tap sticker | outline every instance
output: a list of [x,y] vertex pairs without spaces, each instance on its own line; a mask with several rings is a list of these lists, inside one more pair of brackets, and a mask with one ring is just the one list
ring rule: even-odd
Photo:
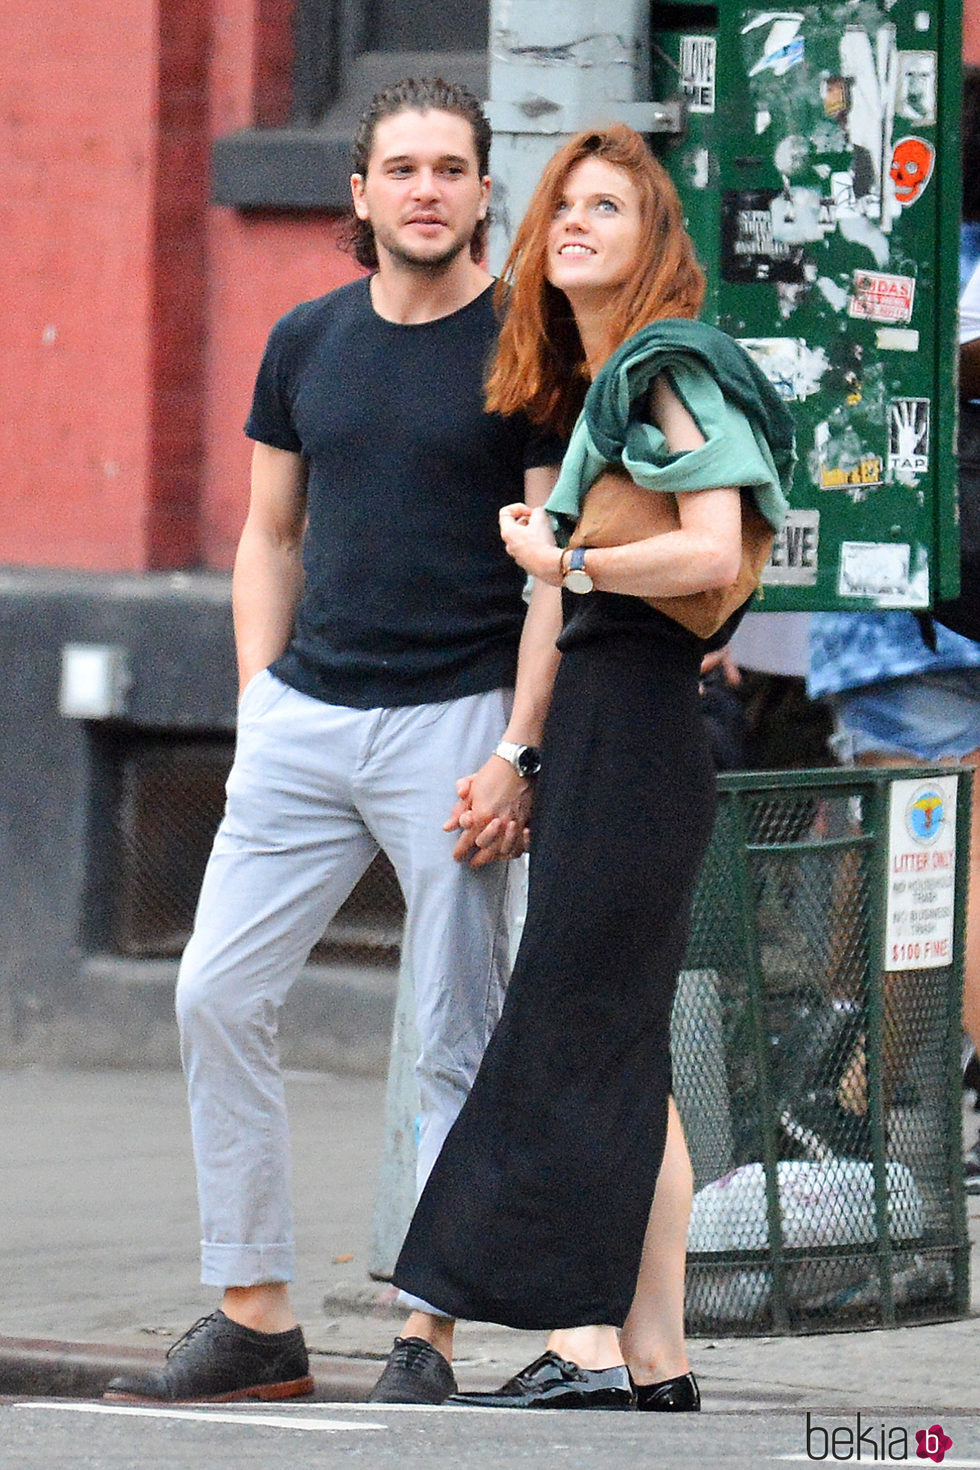
[[820,515],[818,510],[809,508],[799,509],[791,508],[787,513],[783,526],[776,534],[769,560],[762,572],[761,580],[764,585],[790,586],[815,586],[817,581]]
[[681,35],[680,40],[680,74],[682,91],[690,113],[711,114],[715,113],[716,37],[700,35]]
[[850,317],[889,323],[905,323],[911,320],[915,287],[915,278],[867,271],[855,271],[852,280],[852,288],[848,306],[848,313]]
[[831,365],[824,347],[810,347],[804,339],[788,337],[742,338],[740,344],[756,362],[784,402],[801,402],[820,390],[822,377]]
[[898,56],[898,75],[896,105],[895,110],[898,117],[915,124],[931,126],[936,124],[937,65],[936,53],[928,51],[899,51]]
[[930,439],[930,400],[926,398],[910,397],[894,399],[889,404],[888,481],[915,487],[920,476],[928,471]]
[[806,282],[806,252],[802,244],[777,239],[774,230],[773,200],[782,197],[782,190],[757,189],[746,191],[725,191],[722,201],[722,248],[721,273],[724,280],[734,283],[776,282],[802,284]]
[[889,172],[892,181],[897,202],[903,207],[914,203],[919,197],[932,175],[935,161],[935,150],[932,144],[917,136],[908,136],[897,141],[894,147]]

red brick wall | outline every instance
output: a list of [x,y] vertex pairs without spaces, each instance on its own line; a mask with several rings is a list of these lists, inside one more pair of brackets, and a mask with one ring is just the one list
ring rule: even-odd
[[222,209],[211,222],[210,243],[213,282],[207,348],[208,411],[207,458],[202,509],[202,540],[210,566],[230,565],[247,505],[250,446],[242,431],[250,403],[254,379],[269,328],[279,316],[301,300],[312,298],[352,278],[358,268],[334,246],[337,224],[324,218],[294,218],[270,215],[246,216]]
[[17,563],[116,568],[142,565],[144,557],[150,437],[148,391],[151,369],[147,324],[150,313],[156,87],[154,6],[147,0],[120,6],[35,0],[29,5],[5,5],[0,22],[0,222],[5,251],[2,302],[4,351],[0,363],[0,560]]
[[149,414],[150,434],[144,562],[150,569],[195,566],[202,561],[199,514],[205,456],[204,432],[207,384],[204,374],[209,265],[206,246],[206,219],[208,207],[210,7],[206,0],[161,0],[159,15],[158,93],[152,254],[150,258],[151,309],[148,324],[151,369]]
[[963,57],[965,61],[973,65],[980,65],[980,0],[963,0],[962,22],[963,26]]
[[[242,431],[250,402],[254,379],[269,328],[283,312],[352,278],[359,271],[351,259],[336,248],[338,221],[327,217],[244,214],[228,208],[212,208],[209,218],[210,295],[206,344],[207,413],[205,474],[201,508],[201,543],[209,566],[230,566],[247,505],[250,446]],[[253,123],[256,109],[284,113],[287,93],[275,87],[290,54],[291,0],[214,0],[215,45],[212,72],[212,127],[215,137]]]
[[229,565],[247,502],[248,446],[241,429],[267,328],[283,310],[352,276],[356,269],[332,245],[335,225],[324,219],[245,216],[208,204],[208,163],[211,138],[257,120],[274,125],[287,115],[292,0],[73,0],[32,0],[31,5],[4,5],[0,19],[0,227],[4,242],[0,390],[0,563],[116,570]]

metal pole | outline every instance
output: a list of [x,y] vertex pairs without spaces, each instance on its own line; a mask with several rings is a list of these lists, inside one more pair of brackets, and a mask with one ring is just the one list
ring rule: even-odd
[[415,1000],[413,980],[407,960],[403,957],[400,966],[385,1102],[385,1130],[378,1189],[373,1210],[371,1244],[368,1266],[370,1276],[387,1281],[393,1272],[398,1253],[415,1205],[419,1094],[414,1068],[418,1050],[418,1039],[415,1024]]

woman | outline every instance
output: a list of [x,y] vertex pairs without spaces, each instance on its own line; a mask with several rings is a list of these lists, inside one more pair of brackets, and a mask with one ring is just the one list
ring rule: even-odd
[[[627,382],[642,381],[618,457],[636,479],[677,489],[678,529],[631,544],[574,552],[558,547],[549,515],[516,504],[501,511],[501,533],[510,554],[532,576],[566,591],[561,650],[537,781],[527,920],[503,1012],[473,1089],[424,1189],[393,1276],[400,1288],[447,1314],[414,1313],[373,1397],[429,1375],[431,1396],[451,1390],[452,1319],[462,1317],[528,1328],[558,1326],[549,1351],[495,1395],[457,1395],[456,1402],[534,1406],[696,1408],[697,1389],[683,1353],[683,1243],[690,1197],[689,1169],[673,1105],[667,1166],[658,1185],[668,1127],[670,1010],[685,947],[691,899],[715,812],[715,778],[698,707],[698,675],[708,644],[642,600],[729,587],[741,564],[741,487],[751,485],[763,514],[778,525],[792,462],[788,417],[761,374],[729,339],[694,322],[705,287],[671,182],[633,130],[617,125],[574,137],[548,164],[504,270],[511,283],[508,311],[488,389],[488,405],[568,432],[594,379],[599,413],[579,419],[549,508],[560,531],[575,523],[581,495],[613,456],[595,449],[610,426],[606,413]],[[648,371],[637,365],[638,329],[663,322]],[[615,352],[621,376],[598,375]],[[721,388],[733,390],[744,411],[728,404]],[[677,473],[684,458],[694,469],[689,481]],[[766,441],[767,430],[777,445],[778,470]]]

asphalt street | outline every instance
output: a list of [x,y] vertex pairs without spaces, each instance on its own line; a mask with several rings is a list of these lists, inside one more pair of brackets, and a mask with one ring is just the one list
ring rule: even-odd
[[[503,1470],[523,1466],[560,1466],[564,1470],[630,1470],[634,1467],[668,1467],[673,1470],[720,1466],[728,1470],[761,1470],[831,1459],[855,1461],[862,1441],[861,1462],[922,1465],[941,1462],[918,1458],[918,1432],[931,1430],[935,1420],[893,1418],[786,1414],[673,1416],[592,1412],[580,1413],[362,1407],[277,1406],[255,1409],[149,1411],[89,1404],[42,1401],[0,1405],[0,1433],[4,1470],[36,1470],[40,1466],[90,1467],[94,1470],[191,1470],[204,1463],[218,1470],[242,1470],[294,1463],[310,1466],[428,1467],[432,1470]],[[950,1444],[941,1461],[945,1467],[980,1467],[980,1417],[946,1416],[938,1427]]]

